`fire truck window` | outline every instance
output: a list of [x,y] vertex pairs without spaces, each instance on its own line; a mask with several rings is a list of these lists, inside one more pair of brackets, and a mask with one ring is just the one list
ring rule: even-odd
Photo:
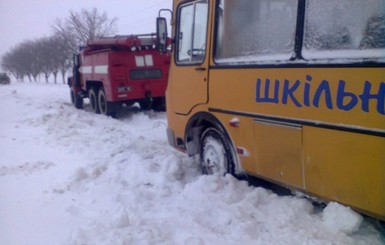
[[294,52],[298,4],[298,0],[281,0],[277,1],[265,0],[236,0],[220,0],[217,7],[216,16],[217,16],[215,61],[218,63],[247,63],[281,61],[287,61],[292,58]]
[[208,4],[207,0],[202,1],[198,1],[185,5],[180,8],[179,15],[179,29],[177,35],[177,62],[181,64],[198,64],[203,62],[205,56],[206,50],[207,19],[208,17]]
[[135,56],[135,62],[137,67],[144,67],[145,65],[145,61],[143,56]]
[[137,80],[154,79],[158,79],[162,77],[162,71],[159,69],[147,69],[143,70],[130,70],[130,79],[133,80]]

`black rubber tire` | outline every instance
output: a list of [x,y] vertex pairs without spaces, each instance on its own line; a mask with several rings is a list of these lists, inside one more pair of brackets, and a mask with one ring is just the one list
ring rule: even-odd
[[152,105],[152,101],[150,100],[144,99],[140,101],[139,100],[140,109],[144,111],[149,110],[150,110]]
[[94,88],[90,88],[88,96],[90,101],[90,105],[91,111],[97,114],[100,114],[100,109],[98,104],[97,93],[97,89]]
[[202,173],[210,175],[213,174],[219,174],[223,175],[227,174],[231,174],[235,176],[234,171],[234,162],[231,149],[229,142],[225,138],[223,133],[215,128],[211,127],[208,128],[202,133],[200,141],[200,161]]
[[78,109],[82,109],[83,107],[83,98],[76,94],[75,93],[71,88],[70,92],[71,96],[71,101],[74,106]]
[[75,104],[75,94],[73,90],[71,88],[70,93],[71,102],[74,106]]
[[153,99],[152,108],[155,111],[162,112],[166,111],[166,109],[165,98],[163,97],[158,97]]
[[116,114],[117,106],[112,102],[108,102],[107,99],[105,92],[103,88],[100,88],[98,92],[98,104],[100,113],[107,116],[113,116]]

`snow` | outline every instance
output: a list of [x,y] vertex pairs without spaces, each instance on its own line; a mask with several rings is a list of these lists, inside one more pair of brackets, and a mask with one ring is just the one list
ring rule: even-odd
[[70,103],[68,87],[64,85],[17,83],[0,87],[0,114],[0,245],[31,245],[72,244],[76,245],[101,244],[183,244],[188,245],[223,244],[385,244],[385,239],[375,221],[361,216],[352,210],[332,202],[323,210],[303,198],[291,196],[280,196],[266,189],[250,186],[244,181],[239,181],[230,176],[204,176],[199,173],[196,161],[168,146],[165,132],[167,123],[165,113],[129,111],[121,114],[118,120],[90,113],[87,109],[78,111]]
[[345,207],[334,202],[330,202],[324,210],[323,215],[323,221],[325,225],[333,231],[341,231],[348,234],[354,233],[358,230],[363,218],[348,207]]
[[320,50],[322,51],[316,50],[309,50],[305,49],[302,53],[305,59],[313,60],[313,59],[319,62],[322,60],[334,59],[333,62],[338,63],[347,62],[347,59],[350,59],[354,61],[361,62],[369,61],[378,62],[385,62],[385,49],[376,49],[354,50]]
[[305,49],[301,52],[305,59],[297,59],[289,61],[290,57],[295,57],[291,54],[287,55],[249,55],[229,58],[225,58],[215,59],[215,63],[226,65],[237,65],[244,64],[242,65],[263,64],[279,65],[282,64],[335,64],[358,63],[372,62],[377,63],[385,63],[385,49],[376,49],[354,50],[317,50]]

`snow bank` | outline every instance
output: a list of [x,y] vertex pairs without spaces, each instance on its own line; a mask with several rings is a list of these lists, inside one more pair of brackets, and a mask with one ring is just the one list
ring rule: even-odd
[[333,231],[338,232],[343,232],[347,234],[351,234],[359,230],[359,228],[363,220],[362,216],[352,210],[348,207],[346,207],[334,202],[330,202],[324,210],[323,215],[323,221],[325,225]]
[[70,104],[68,87],[59,85],[21,84],[0,87],[1,102],[0,107],[0,244],[8,245],[19,244],[72,244],[76,245],[97,244],[184,244],[188,245],[225,244],[384,244],[384,239],[371,220],[361,221],[362,217],[339,205],[331,203],[324,211],[317,210],[307,199],[289,196],[279,196],[263,188],[250,187],[246,182],[237,180],[230,176],[202,176],[195,161],[169,147],[165,136],[166,124],[166,113],[125,112],[118,120],[90,113],[86,106],[85,110],[77,110]]

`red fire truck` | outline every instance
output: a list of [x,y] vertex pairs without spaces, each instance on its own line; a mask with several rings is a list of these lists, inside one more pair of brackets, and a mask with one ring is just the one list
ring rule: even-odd
[[165,93],[169,71],[170,57],[170,51],[159,51],[156,34],[147,34],[143,35],[117,36],[115,37],[95,39],[88,42],[86,47],[81,48],[79,54],[74,54],[74,59],[73,76],[68,78],[68,84],[70,88],[71,100],[74,106],[79,109],[83,108],[83,98],[89,98],[91,110],[95,113],[99,113],[107,115],[114,115],[125,104],[129,106],[137,102],[143,110],[149,109],[160,110],[165,110]]

